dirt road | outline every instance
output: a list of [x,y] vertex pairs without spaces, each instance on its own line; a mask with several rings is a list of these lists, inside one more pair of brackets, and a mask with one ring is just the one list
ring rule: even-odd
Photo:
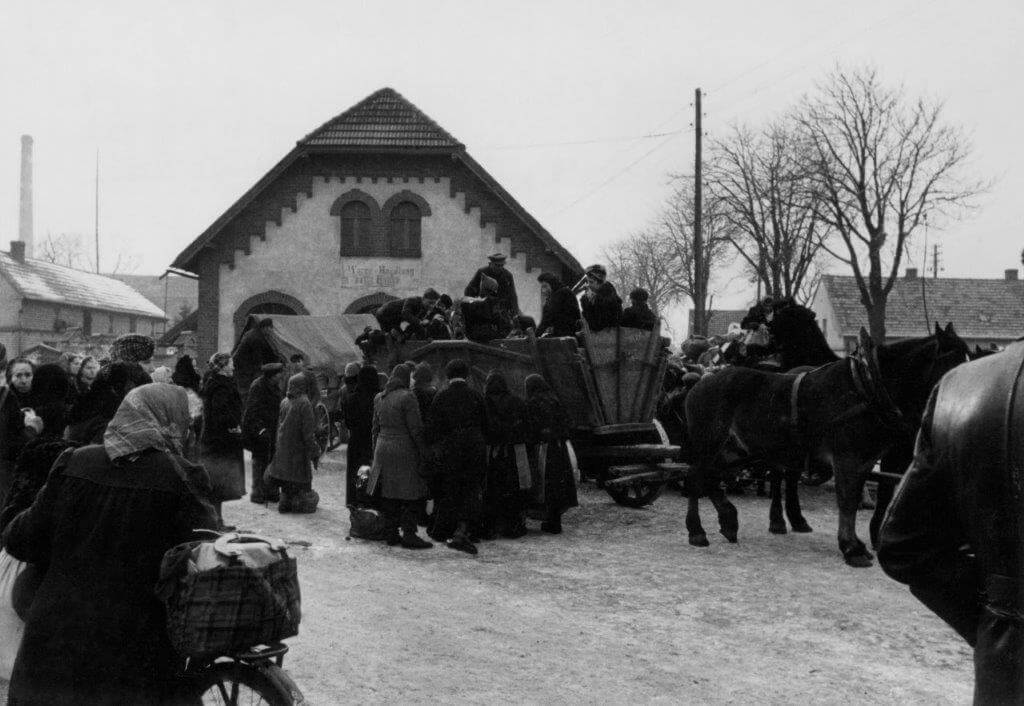
[[[228,522],[310,546],[297,548],[305,611],[301,635],[292,640],[286,665],[312,704],[367,703],[812,703],[969,703],[972,685],[971,653],[948,628],[875,567],[861,570],[845,567],[836,548],[834,499],[822,489],[804,489],[806,516],[816,531],[809,535],[768,535],[766,501],[749,496],[737,498],[741,522],[740,544],[730,545],[714,534],[711,548],[697,549],[686,544],[683,499],[670,492],[644,511],[621,508],[590,484],[581,488],[581,507],[567,514],[563,536],[542,535],[531,522],[531,534],[520,540],[483,543],[477,558],[441,547],[417,552],[345,538],[349,521],[343,503],[342,454],[333,451],[314,482],[322,496],[321,510],[313,516],[284,515],[244,500],[224,506]],[[709,507],[704,526],[715,527]]]

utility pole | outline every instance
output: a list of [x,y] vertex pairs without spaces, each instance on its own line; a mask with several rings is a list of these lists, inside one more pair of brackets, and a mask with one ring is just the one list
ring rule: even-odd
[[100,273],[100,256],[99,233],[99,151],[97,147],[96,156],[95,194],[95,269],[97,274]]
[[933,278],[937,279],[940,269],[940,265],[939,261],[940,255],[939,245],[937,243],[933,245]]
[[705,309],[707,283],[704,277],[704,246],[702,208],[702,125],[701,88],[696,88],[695,93],[695,120],[694,124],[696,137],[695,148],[694,197],[694,274],[693,299],[694,303],[693,314],[695,320],[692,326],[693,334],[707,336],[707,319]]

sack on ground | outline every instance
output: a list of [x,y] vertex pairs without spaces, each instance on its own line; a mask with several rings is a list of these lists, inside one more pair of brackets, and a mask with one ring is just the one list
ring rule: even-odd
[[350,526],[349,537],[370,540],[384,540],[387,534],[386,524],[382,515],[375,509],[364,507],[351,507],[350,512]]
[[156,593],[166,604],[168,633],[172,645],[184,656],[199,657],[228,654],[262,644],[269,644],[298,634],[301,612],[296,560],[288,555],[283,541],[246,535],[228,534],[215,541],[200,541],[177,545],[164,555]]

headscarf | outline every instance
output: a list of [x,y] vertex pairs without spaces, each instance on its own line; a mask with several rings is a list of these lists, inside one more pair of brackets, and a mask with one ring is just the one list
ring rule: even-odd
[[200,376],[196,370],[192,357],[189,355],[183,355],[177,361],[172,378],[174,384],[197,391],[199,389],[201,382]]
[[420,388],[427,388],[431,386],[434,381],[434,373],[432,367],[426,362],[421,362],[414,369],[411,376],[415,387]]
[[172,384],[173,380],[172,371],[166,366],[160,366],[155,369],[151,375],[153,382]]
[[395,366],[384,390],[384,396],[395,390],[404,389],[408,389],[410,384],[411,376],[411,370],[404,364],[400,364]]
[[297,373],[288,378],[286,392],[286,396],[290,399],[294,399],[308,394],[308,381],[304,373]]
[[126,395],[108,425],[102,441],[108,456],[112,460],[137,454],[148,449],[157,449],[178,455],[182,455],[184,438],[190,428],[190,420],[187,395],[182,388],[167,383],[150,383],[133,389]]
[[[98,366],[99,364],[95,357],[91,356],[85,356],[82,360],[78,371],[75,376],[75,380],[76,388],[81,391],[83,383],[83,369],[85,368],[91,363],[95,362]],[[95,383],[95,375],[93,381]]]
[[208,362],[208,373],[211,375],[218,373],[226,367],[231,360],[231,355],[228,353],[220,352],[212,355]]
[[141,334],[129,333],[118,337],[111,346],[110,355],[112,362],[142,362],[152,359],[155,348],[155,344],[152,338]]

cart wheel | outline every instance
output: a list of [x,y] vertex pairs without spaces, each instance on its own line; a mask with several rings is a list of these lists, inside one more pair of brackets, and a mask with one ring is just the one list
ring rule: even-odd
[[611,487],[605,486],[604,489],[616,503],[627,507],[638,508],[651,504],[660,496],[665,486],[665,481],[652,482],[648,481],[639,481],[623,486]]
[[315,406],[314,413],[316,426],[315,429],[315,438],[320,451],[321,456],[328,450],[331,434],[330,429],[331,425],[329,412],[323,403],[319,403]]

